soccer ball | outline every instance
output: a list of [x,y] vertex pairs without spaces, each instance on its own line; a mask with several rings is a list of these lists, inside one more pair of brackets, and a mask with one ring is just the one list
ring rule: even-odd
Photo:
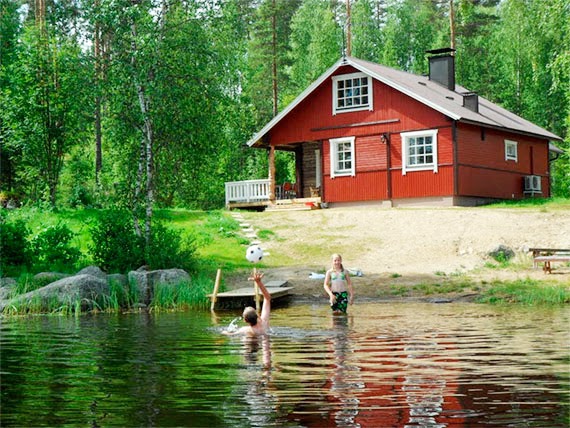
[[252,245],[247,248],[246,253],[246,259],[252,263],[256,263],[260,261],[263,257],[263,251],[260,246],[256,245]]

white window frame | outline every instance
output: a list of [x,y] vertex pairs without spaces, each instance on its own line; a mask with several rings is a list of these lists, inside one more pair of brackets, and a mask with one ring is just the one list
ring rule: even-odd
[[[409,172],[431,170],[436,174],[438,171],[438,159],[437,155],[438,149],[438,143],[437,141],[438,129],[426,130],[401,133],[402,155],[402,175],[405,175]],[[411,141],[422,137],[431,137],[432,141],[431,143],[432,149],[431,153],[428,154],[432,156],[432,162],[429,163],[411,164],[410,159],[411,156],[421,157],[427,155],[424,153],[410,153],[410,145]]]
[[[373,110],[373,91],[372,78],[364,73],[360,72],[335,76],[331,77],[333,82],[332,88],[333,94],[332,101],[333,105],[332,107],[333,115],[340,113],[368,110]],[[367,81],[367,85],[366,88],[367,94],[363,94],[368,97],[368,104],[359,104],[353,107],[338,107],[339,99],[339,81],[344,85],[349,81],[356,79],[361,79],[366,77]],[[351,96],[353,98],[359,98],[362,94],[359,86],[359,93]],[[344,90],[342,87],[340,90]]]
[[507,161],[511,160],[517,162],[518,162],[518,142],[516,141],[504,139],[505,147],[505,161]]
[[[330,147],[330,174],[331,178],[343,176],[354,176],[355,174],[355,137],[345,137],[343,138],[329,139]],[[339,169],[338,166],[340,161],[339,157],[341,152],[339,150],[340,146],[347,143],[350,144],[349,150],[342,151],[342,153],[348,153],[350,156],[350,168]]]

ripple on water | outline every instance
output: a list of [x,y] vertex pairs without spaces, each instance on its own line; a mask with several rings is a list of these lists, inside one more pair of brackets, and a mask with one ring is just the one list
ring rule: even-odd
[[220,334],[231,323],[243,325],[235,313],[212,315],[206,313],[102,315],[69,319],[60,317],[37,317],[2,320],[0,346],[2,381],[2,424],[6,426],[49,426],[72,425],[114,426],[210,426],[223,427],[308,426],[376,427],[393,426],[425,427],[478,426],[568,426],[569,308],[543,310],[524,308],[495,308],[481,305],[359,304],[350,307],[348,317],[332,317],[326,305],[297,305],[273,311],[271,335],[257,340],[245,340]]

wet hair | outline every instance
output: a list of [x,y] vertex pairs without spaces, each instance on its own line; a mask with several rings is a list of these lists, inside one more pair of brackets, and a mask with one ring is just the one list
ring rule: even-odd
[[342,256],[340,254],[336,253],[334,253],[333,255],[332,253],[331,259],[332,261],[335,257],[339,257],[341,261],[340,268],[341,266],[341,271],[344,272],[344,267],[342,263]]
[[243,313],[243,317],[246,322],[252,326],[255,326],[257,323],[258,315],[256,311],[253,307],[246,307]]

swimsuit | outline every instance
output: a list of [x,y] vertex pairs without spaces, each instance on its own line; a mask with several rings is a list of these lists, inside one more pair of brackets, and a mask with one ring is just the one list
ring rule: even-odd
[[[336,302],[330,306],[333,311],[340,311],[344,313],[347,313],[348,299],[347,284],[346,275],[344,271],[340,272],[332,271],[330,275],[330,287],[333,294],[336,298]],[[333,291],[335,289],[344,291]]]
[[344,313],[348,312],[347,311],[348,301],[348,294],[347,290],[342,292],[333,292],[333,294],[336,298],[336,299],[335,303],[331,305],[331,309],[334,311],[340,311]]

